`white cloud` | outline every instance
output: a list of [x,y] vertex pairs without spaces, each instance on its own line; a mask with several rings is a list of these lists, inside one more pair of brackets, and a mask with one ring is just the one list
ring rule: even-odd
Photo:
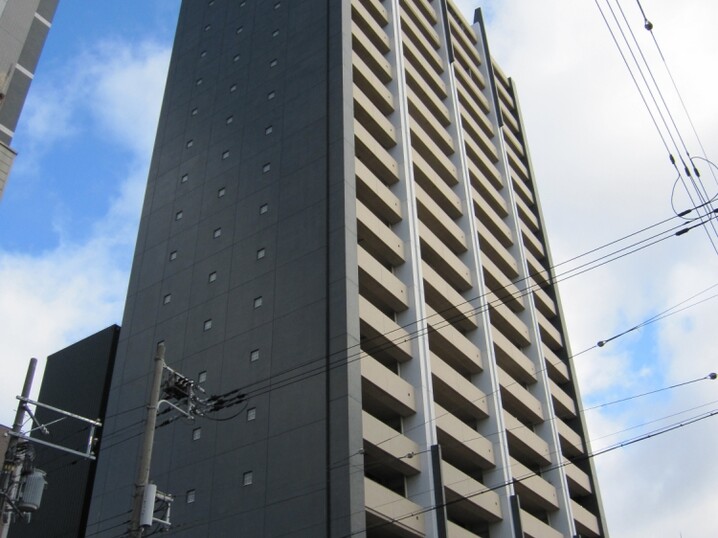
[[[71,77],[55,75],[34,93],[26,106],[26,114],[30,119],[30,145],[24,161],[38,160],[34,167],[38,174],[42,173],[42,156],[50,145],[68,141],[74,137],[104,137],[131,154],[131,158],[112,165],[121,167],[125,178],[114,191],[108,191],[109,208],[104,217],[94,223],[86,239],[80,242],[66,240],[61,234],[56,247],[35,255],[0,250],[0,354],[3,374],[0,378],[0,423],[12,424],[13,396],[21,390],[28,359],[33,355],[41,360],[34,389],[39,386],[46,356],[113,323],[120,323],[140,209],[169,57],[169,48],[152,43],[131,43],[114,42],[103,44],[80,56],[67,72]],[[50,94],[63,96],[58,100],[49,99]],[[81,164],[83,156],[77,154],[77,162]]]

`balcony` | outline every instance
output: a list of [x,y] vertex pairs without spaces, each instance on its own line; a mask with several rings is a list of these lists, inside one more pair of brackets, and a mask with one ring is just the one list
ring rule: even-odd
[[496,522],[502,520],[502,515],[499,502],[499,496],[481,483],[446,462],[442,460],[442,472],[446,501],[448,505],[447,510],[454,520],[469,523]]
[[431,352],[431,366],[434,397],[436,401],[457,417],[466,422],[488,417],[488,410],[486,398],[483,392],[434,354]]
[[513,458],[510,458],[511,468],[515,491],[519,495],[522,506],[544,510],[549,512],[559,510],[558,496],[554,486]]
[[549,385],[554,409],[556,415],[563,419],[568,419],[575,418],[577,412],[576,405],[573,399],[551,379],[549,379]]
[[367,529],[380,525],[392,535],[402,538],[421,538],[425,536],[425,519],[420,506],[365,477],[364,483]]
[[419,235],[421,247],[421,258],[434,268],[441,277],[453,286],[457,291],[466,291],[472,289],[472,282],[470,272],[467,266],[424,224],[420,224],[419,229]]
[[585,450],[581,436],[572,429],[564,422],[556,416],[555,421],[563,454],[569,457],[576,457],[584,454]]
[[593,492],[589,476],[575,465],[564,458],[564,469],[568,484],[570,495],[573,497],[581,497],[589,495]]
[[548,444],[507,411],[504,411],[504,420],[509,444],[509,448],[511,455],[515,456],[522,461],[541,466],[550,464],[551,462]]
[[427,303],[455,326],[465,332],[478,328],[477,316],[474,310],[474,306],[468,302],[432,268],[424,262],[422,262],[422,269],[425,294]]
[[366,297],[372,298],[376,302],[396,312],[402,312],[408,308],[407,299],[407,290],[405,285],[393,274],[365,250],[358,245],[358,265],[360,293]]
[[407,476],[418,474],[420,470],[418,458],[406,457],[410,454],[418,454],[420,449],[417,444],[405,436],[399,433],[365,411],[363,411],[363,428],[364,448],[366,453],[370,454],[383,464]]
[[548,525],[534,516],[523,510],[520,510],[520,517],[522,529],[526,538],[563,538],[561,533]]
[[403,243],[399,237],[383,222],[372,212],[365,206],[357,200],[356,207],[358,243],[375,257],[388,264],[394,266],[402,264],[404,260]]
[[362,340],[362,349],[371,354],[380,353],[388,356],[398,362],[405,362],[411,359],[411,337],[407,331],[396,323],[360,294],[359,299],[360,329]]
[[470,375],[482,372],[483,366],[479,349],[460,332],[439,315],[427,304],[426,311],[430,349],[439,357],[457,371]]
[[534,397],[531,393],[499,367],[497,367],[502,399],[504,408],[512,413],[521,417],[526,421],[532,424],[537,424],[543,422],[544,418],[543,410],[540,401]]
[[495,354],[498,365],[513,378],[521,382],[529,384],[536,382],[536,368],[533,362],[518,348],[512,343],[497,329],[493,327],[491,331]]
[[399,200],[384,183],[359,160],[355,158],[355,170],[357,198],[378,217],[383,221],[392,224],[396,224],[402,220],[402,215],[401,204]]
[[600,536],[600,528],[597,517],[585,508],[572,499],[571,501],[571,508],[578,533],[583,537],[595,538]]
[[361,360],[362,388],[362,395],[364,399],[364,407],[377,416],[384,416],[387,411],[402,416],[409,416],[415,413],[416,409],[414,388],[408,383],[370,356],[364,355]]
[[462,253],[467,251],[467,248],[465,235],[461,229],[443,210],[419,185],[415,185],[415,189],[418,213],[419,219],[431,229],[433,233],[455,253]]
[[494,453],[491,442],[482,436],[475,430],[470,427],[440,406],[435,404],[437,434],[444,458],[457,466],[467,470],[479,468],[484,469],[490,469],[495,467]]

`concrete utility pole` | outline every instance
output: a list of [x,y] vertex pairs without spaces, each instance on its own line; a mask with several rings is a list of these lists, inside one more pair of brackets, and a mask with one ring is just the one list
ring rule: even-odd
[[28,368],[22,392],[22,399],[20,400],[11,432],[15,434],[10,436],[7,450],[5,456],[0,482],[0,538],[7,538],[14,510],[12,504],[17,498],[22,467],[18,461],[18,446],[21,441],[18,437],[21,433],[26,411],[26,405],[25,401],[29,398],[37,362],[37,358],[31,358]]
[[160,396],[161,383],[165,364],[165,344],[159,342],[154,360],[154,372],[149,401],[147,407],[147,413],[142,448],[135,485],[132,514],[130,522],[129,533],[129,538],[140,538],[144,531],[140,524],[140,518],[145,490],[148,484],[158,407]]

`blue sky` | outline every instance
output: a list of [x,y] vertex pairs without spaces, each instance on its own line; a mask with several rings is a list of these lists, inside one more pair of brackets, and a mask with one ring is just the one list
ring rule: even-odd
[[[104,2],[61,0],[14,142],[19,153],[0,207],[0,358],[4,375],[0,379],[0,422],[9,424],[29,356],[41,358],[112,323],[120,324],[136,231],[179,0]],[[669,216],[672,175],[660,143],[592,2],[504,0],[482,3],[490,15],[489,36],[492,53],[517,85],[555,263]],[[718,447],[715,422],[707,421],[596,459],[610,529],[616,537],[665,536],[703,537],[718,535],[718,522],[705,520],[718,501],[714,489],[718,474],[711,464]],[[561,284],[560,290],[573,350],[578,351],[626,329],[718,281],[718,258],[698,229],[677,240],[672,240]],[[709,302],[578,357],[575,362],[587,406],[699,377],[717,369],[713,337],[718,319],[715,306]],[[718,6],[710,0],[695,0],[678,8],[668,0],[644,3],[710,156],[718,157],[718,107],[714,95],[718,75],[711,70],[718,39],[711,25],[718,19]],[[616,432],[718,399],[716,386],[707,382],[589,413],[589,426],[597,448],[656,427]],[[464,0],[457,3],[469,17],[480,3]],[[645,496],[648,481],[653,485],[651,495]]]

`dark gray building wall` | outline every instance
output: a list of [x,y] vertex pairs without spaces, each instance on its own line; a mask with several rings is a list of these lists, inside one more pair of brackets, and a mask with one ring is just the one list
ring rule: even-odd
[[[113,325],[48,357],[39,395],[40,402],[89,418],[104,418],[110,381],[120,328]],[[29,524],[18,522],[11,527],[10,535],[14,538],[75,538],[83,536],[90,506],[91,492],[96,466],[94,462],[41,445],[33,445],[36,453],[35,467],[47,472],[48,487],[44,494],[40,509],[34,514]],[[78,421],[67,419],[49,426],[50,435],[34,434],[46,441],[80,451],[85,451],[89,433],[88,426]],[[59,418],[58,414],[39,407],[36,416],[41,423],[48,423]],[[102,442],[102,430],[97,431],[98,444]]]
[[[140,431],[155,346],[163,339],[169,366],[194,379],[206,371],[204,387],[209,395],[240,389],[248,395],[246,404],[191,423],[177,422],[157,429],[151,476],[161,490],[175,495],[170,536],[339,536],[363,527],[363,475],[352,466],[362,447],[359,362],[345,360],[358,354],[359,338],[355,250],[355,228],[351,112],[349,3],[324,0],[286,1],[183,1],[142,215],[109,404],[106,434],[115,439],[101,453],[87,536],[113,536],[126,525],[136,467]],[[195,428],[201,428],[201,438],[192,440]],[[250,471],[253,483],[242,485]],[[188,491],[194,491],[194,502],[188,503]],[[257,417],[248,421],[250,407]]]

